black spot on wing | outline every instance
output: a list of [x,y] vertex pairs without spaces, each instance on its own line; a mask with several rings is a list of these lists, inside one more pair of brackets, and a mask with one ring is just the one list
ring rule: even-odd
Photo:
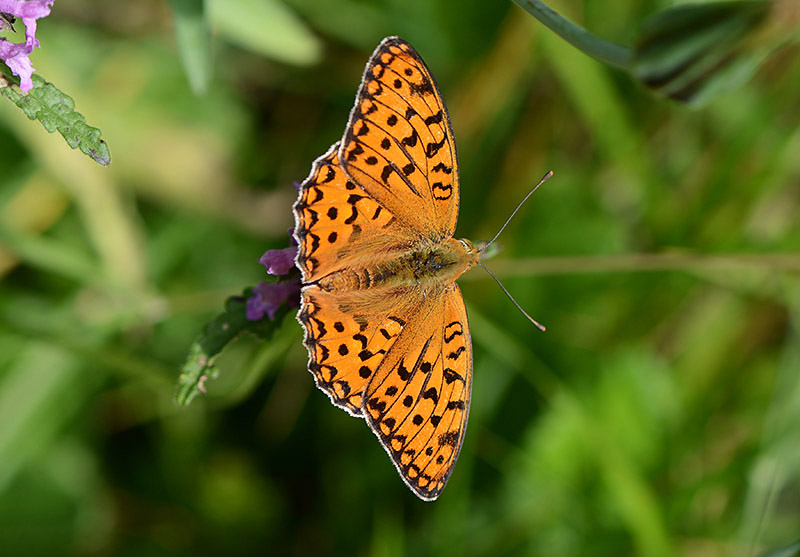
[[367,404],[369,408],[377,411],[381,413],[385,412],[386,406],[386,401],[381,401],[378,397],[374,397],[369,400]]
[[466,349],[465,346],[462,345],[455,351],[448,354],[447,358],[452,360],[456,360]]
[[450,384],[457,380],[463,383],[464,381],[464,377],[455,371],[449,368],[444,368],[443,373],[446,384]]
[[447,136],[445,136],[438,142],[431,142],[426,145],[426,157],[431,158],[436,155],[441,148],[446,144],[447,140]]
[[425,76],[422,76],[422,79],[418,82],[410,82],[411,91],[421,96],[433,94],[434,90],[431,80]]
[[418,143],[419,137],[415,129],[412,128],[412,133],[406,137],[401,140],[402,145],[409,147],[414,147]]
[[436,114],[430,116],[424,119],[425,124],[429,126],[435,124],[441,124],[443,120],[443,111],[439,110]]
[[343,222],[346,224],[352,224],[356,221],[358,216],[358,211],[354,204],[351,208],[351,215]]
[[431,185],[434,198],[442,201],[450,199],[452,197],[453,189],[451,184],[444,184],[441,182],[436,182]]
[[397,371],[398,375],[402,381],[408,381],[411,376],[411,371],[406,368],[403,361],[401,361],[398,366]]
[[460,322],[454,321],[445,326],[445,342],[449,343],[457,336],[463,336],[463,328]]
[[440,162],[438,163],[432,167],[432,171],[435,172],[441,172],[447,174],[451,174],[453,169],[449,166],[443,163],[444,162]]
[[439,397],[438,391],[435,387],[431,387],[424,392],[422,396],[423,399],[428,399],[433,400],[434,404],[438,403]]
[[354,147],[348,152],[346,157],[348,161],[352,162],[357,160],[359,154],[360,156],[364,151],[360,144],[355,143]]
[[440,446],[448,445],[451,446],[455,446],[457,442],[458,438],[458,431],[449,431],[438,436],[438,442]]

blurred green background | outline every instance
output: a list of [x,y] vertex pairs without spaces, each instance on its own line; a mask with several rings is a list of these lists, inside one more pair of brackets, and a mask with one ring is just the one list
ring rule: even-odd
[[[114,162],[104,169],[0,100],[0,555],[610,555],[745,556],[777,548],[800,538],[800,287],[797,270],[800,250],[800,58],[797,46],[782,50],[748,83],[697,112],[655,98],[624,74],[584,57],[510,2],[478,0],[296,0],[252,2],[261,15],[247,18],[248,2],[207,2],[215,12],[214,70],[207,95],[194,96],[182,69],[169,6],[158,0],[60,0],[38,29],[42,47],[31,57],[39,73],[73,96],[89,123],[102,129]],[[220,378],[207,383],[208,394],[181,411],[172,401],[178,371],[191,342],[228,297],[266,277],[256,259],[267,249],[287,246],[295,188],[317,156],[341,136],[367,56],[390,33],[410,41],[430,65],[448,104],[460,150],[462,198],[458,236],[485,241],[547,169],[556,171],[502,235],[503,252],[489,263],[523,307],[549,328],[542,334],[527,322],[482,271],[473,271],[461,280],[472,328],[475,379],[469,430],[454,475],[437,503],[422,503],[405,487],[366,424],[337,409],[312,385],[298,324],[287,318],[272,343],[242,337],[220,358]],[[672,3],[563,1],[551,5],[602,36],[628,43],[644,17]]]

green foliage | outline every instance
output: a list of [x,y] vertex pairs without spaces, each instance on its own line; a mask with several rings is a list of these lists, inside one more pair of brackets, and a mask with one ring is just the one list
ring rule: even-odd
[[757,36],[764,33],[764,22],[768,19],[772,1],[734,1],[706,5],[700,4],[679,6],[656,14],[644,24],[638,36],[633,71],[642,82],[665,96],[694,105],[705,104],[720,92],[736,87],[751,77],[764,59],[776,46],[769,40],[757,42]]
[[176,398],[177,404],[182,407],[187,405],[199,394],[206,392],[206,380],[217,378],[219,371],[214,363],[216,358],[228,344],[243,332],[250,332],[263,341],[271,341],[275,331],[281,324],[289,309],[285,304],[272,319],[265,317],[257,321],[248,320],[246,316],[247,299],[252,295],[252,289],[246,289],[242,296],[232,297],[225,301],[225,311],[206,324],[200,337],[191,345],[187,359],[183,366],[179,377]]
[[204,4],[204,0],[169,0],[173,13],[176,40],[184,70],[187,75],[192,91],[196,94],[204,94],[207,90],[213,69],[212,42],[211,32],[207,23]]
[[321,46],[319,40],[285,4],[277,0],[207,0],[209,18],[222,37],[246,49],[288,64],[309,65],[319,61],[321,54]]
[[631,72],[632,76],[661,96],[696,107],[703,106],[722,93],[740,85],[749,79],[768,56],[781,46],[799,36],[800,9],[794,0],[739,0],[705,3],[691,3],[664,9],[652,15],[636,32],[633,48],[601,38],[566,18],[540,0],[513,0],[520,6],[561,37],[592,58]]
[[[505,555],[771,555],[795,554],[800,520],[800,288],[800,205],[797,113],[798,47],[790,45],[767,60],[751,79],[697,111],[655,97],[624,74],[584,55],[510,3],[449,0],[288,0],[282,3],[322,48],[317,66],[287,64],[214,39],[215,66],[205,96],[194,95],[161,3],[77,2],[39,25],[41,47],[31,56],[37,71],[71,95],[114,148],[114,164],[104,168],[64,147],[61,138],[44,132],[10,102],[0,102],[0,516],[0,555]],[[530,325],[479,268],[459,280],[469,310],[475,369],[469,428],[454,476],[436,503],[421,503],[407,490],[364,422],[346,415],[315,388],[292,309],[276,320],[268,343],[245,333],[217,352],[235,331],[220,324],[242,318],[243,305],[234,299],[195,354],[209,356],[219,376],[187,407],[175,406],[175,384],[188,350],[230,297],[267,277],[257,259],[266,249],[286,247],[296,182],[307,176],[312,161],[341,136],[367,55],[382,37],[396,32],[412,43],[428,61],[448,103],[458,143],[462,194],[457,235],[479,241],[491,238],[525,194],[550,168],[554,171],[501,235],[502,252],[487,262],[524,309],[548,328],[544,334]],[[631,44],[643,21],[666,3],[648,2],[560,2],[559,11],[597,34]],[[186,395],[208,370],[189,360]]]
[[71,148],[77,148],[103,166],[109,165],[111,161],[110,150],[101,136],[101,130],[86,124],[85,117],[75,110],[74,100],[51,83],[47,81],[36,73],[32,76],[33,88],[26,93],[22,93],[15,87],[2,87],[0,92],[19,107],[30,120],[38,119],[44,128],[51,133],[57,130],[64,138]]

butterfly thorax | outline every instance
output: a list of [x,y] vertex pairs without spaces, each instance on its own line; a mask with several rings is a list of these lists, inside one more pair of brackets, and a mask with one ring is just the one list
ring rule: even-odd
[[435,284],[450,284],[477,263],[479,252],[469,240],[463,239],[448,238],[438,242],[423,242],[409,250],[398,252],[396,256],[382,261],[370,262],[358,268],[348,268],[331,274],[318,280],[319,287],[328,292],[340,292],[390,287],[411,286],[426,288]]

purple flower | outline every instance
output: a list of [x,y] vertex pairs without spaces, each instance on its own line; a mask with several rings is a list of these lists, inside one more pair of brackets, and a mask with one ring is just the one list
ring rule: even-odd
[[45,17],[50,14],[50,7],[55,0],[0,0],[0,12],[21,18],[26,28],[26,41],[19,44],[0,38],[0,60],[4,61],[14,74],[20,77],[20,89],[24,92],[29,91],[33,86],[31,78],[34,69],[28,57],[32,52],[34,48],[39,46],[39,42],[35,37],[37,24],[36,20]]
[[299,297],[300,287],[299,280],[293,280],[274,283],[260,282],[253,290],[253,295],[247,301],[246,315],[248,320],[255,321],[262,319],[265,313],[270,320],[274,319],[276,312],[285,301],[289,307],[296,307],[299,303]]
[[297,253],[297,246],[288,248],[268,250],[258,260],[266,269],[269,274],[277,276],[286,275],[295,265],[295,260]]

